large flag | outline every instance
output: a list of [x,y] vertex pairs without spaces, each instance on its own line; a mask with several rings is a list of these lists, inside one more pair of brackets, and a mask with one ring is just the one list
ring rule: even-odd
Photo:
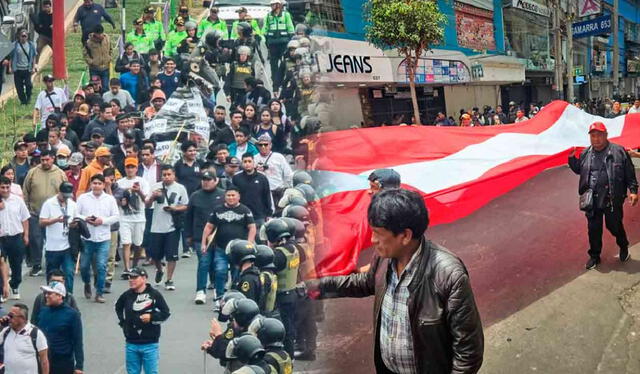
[[[430,225],[449,223],[469,215],[497,197],[509,191],[548,168],[566,164],[568,155],[574,147],[585,147],[589,145],[588,126],[595,121],[602,121],[607,127],[610,140],[627,148],[637,148],[640,144],[640,115],[635,114],[609,119],[593,116],[565,102],[557,101],[548,105],[533,119],[513,125],[482,127],[457,127],[411,126],[358,129],[333,132],[322,135],[318,165],[321,183],[329,186],[329,193],[319,201],[322,209],[324,240],[322,247],[316,249],[316,265],[319,276],[347,274],[355,269],[361,250],[370,246],[370,229],[367,223],[366,214],[370,200],[367,177],[376,168],[394,168],[401,176],[403,187],[418,191],[424,198],[430,213]],[[576,178],[576,208],[577,204],[577,182]]]

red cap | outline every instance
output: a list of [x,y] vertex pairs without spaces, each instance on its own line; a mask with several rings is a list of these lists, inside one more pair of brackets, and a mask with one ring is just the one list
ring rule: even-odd
[[602,122],[595,122],[589,126],[589,132],[590,134],[592,130],[593,131],[607,132],[607,130],[605,126]]

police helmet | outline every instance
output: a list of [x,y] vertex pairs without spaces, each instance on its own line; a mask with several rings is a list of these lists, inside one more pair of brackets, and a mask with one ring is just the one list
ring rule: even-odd
[[290,232],[292,232],[292,236],[296,238],[297,239],[303,239],[306,233],[306,228],[303,222],[295,218],[287,217],[285,217],[281,218],[286,221],[290,229]]
[[264,357],[265,351],[259,339],[255,336],[247,334],[233,339],[229,344],[227,351],[227,356],[230,356],[245,364],[259,360]]
[[238,266],[244,262],[251,260],[255,260],[256,248],[254,244],[246,240],[234,239],[229,242],[226,248],[226,253],[229,257],[232,264]]
[[313,181],[311,176],[308,172],[301,170],[297,171],[293,174],[293,185],[296,186],[299,184],[312,184]]
[[252,36],[253,32],[253,29],[251,25],[247,22],[239,22],[236,27],[240,29],[239,31],[238,29],[239,33],[240,34],[244,37],[248,38]]
[[306,199],[304,197],[298,196],[291,196],[289,199],[289,206],[299,206],[306,207],[307,203]]
[[297,186],[294,187],[302,192],[303,192],[304,196],[307,201],[307,202],[311,202],[317,200],[317,196],[315,190],[311,185],[303,183],[295,185]]
[[251,48],[247,46],[239,46],[237,50],[238,55],[243,55],[243,54],[248,56],[251,55]]
[[302,57],[303,56],[308,53],[308,49],[307,48],[299,47],[300,48],[296,48],[294,52],[294,56]]
[[275,218],[271,220],[264,225],[265,227],[266,235],[269,242],[274,243],[278,242],[279,240],[287,238],[291,236],[287,223],[280,219]]
[[283,324],[280,320],[273,318],[259,318],[254,320],[248,328],[248,332],[256,336],[265,348],[281,348],[284,346],[283,341],[285,337],[285,328]]
[[262,270],[265,269],[273,269],[276,267],[273,263],[274,258],[274,254],[273,250],[269,247],[265,245],[257,245],[256,247],[257,251],[256,256],[255,265]]
[[310,214],[308,210],[304,207],[300,206],[290,206],[285,210],[287,211],[283,211],[283,215],[286,217],[294,218],[304,223],[304,222],[308,222],[310,219]]
[[223,36],[222,32],[219,30],[213,30],[208,32],[205,36],[205,43],[211,48],[217,48],[218,46],[218,42]]
[[250,299],[235,299],[230,303],[234,305],[230,314],[238,325],[243,328],[247,328],[251,322],[255,317],[259,315],[260,311],[259,307],[256,302]]
[[309,47],[311,43],[310,44],[310,39],[303,37],[304,38],[300,38],[299,41],[300,47],[304,48],[308,48]]
[[300,47],[300,44],[298,40],[290,40],[287,45],[287,48],[290,49],[296,49]]
[[197,29],[197,24],[193,21],[189,21],[185,23],[185,27],[186,29],[187,30]]

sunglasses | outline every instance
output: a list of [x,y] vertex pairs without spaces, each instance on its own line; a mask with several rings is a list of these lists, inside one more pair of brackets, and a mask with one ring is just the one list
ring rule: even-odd
[[257,146],[261,147],[265,147],[269,146],[269,143],[258,143]]

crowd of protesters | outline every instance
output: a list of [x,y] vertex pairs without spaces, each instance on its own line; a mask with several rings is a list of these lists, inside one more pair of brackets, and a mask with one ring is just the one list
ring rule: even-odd
[[[101,22],[115,23],[100,5],[85,0],[75,16],[75,25],[81,27],[84,56],[91,81],[69,97],[50,74],[42,78],[46,86],[37,96],[33,116],[34,129],[14,144],[14,158],[2,168],[0,179],[0,273],[3,299],[21,300],[22,264],[26,262],[31,277],[46,275],[47,282],[35,302],[29,323],[29,307],[17,302],[1,320],[0,344],[20,332],[25,341],[21,359],[8,344],[2,345],[7,372],[83,373],[82,319],[76,301],[79,269],[82,296],[99,304],[107,302],[114,281],[129,280],[129,289],[116,300],[116,312],[126,340],[127,373],[158,373],[160,323],[171,317],[170,309],[157,287],[164,284],[164,291],[186,290],[193,285],[175,282],[179,258],[198,257],[194,303],[207,304],[207,291],[218,315],[202,348],[232,371],[251,364],[282,373],[291,372],[293,358],[315,359],[316,313],[296,314],[299,303],[308,310],[309,299],[302,286],[302,272],[312,269],[317,217],[313,181],[306,171],[313,162],[314,137],[326,116],[328,97],[316,84],[313,31],[301,23],[296,25],[280,0],[271,0],[272,10],[260,24],[241,7],[231,29],[218,16],[216,6],[198,23],[184,6],[166,31],[156,17],[158,10],[150,5],[133,23],[120,56]],[[153,119],[176,90],[194,84],[199,87],[210,125],[209,152],[201,156],[194,141],[182,141],[179,160],[173,164],[156,157],[157,141],[144,137],[144,123]],[[18,40],[9,64],[30,74],[48,35],[41,34],[37,43]],[[46,23],[52,3],[45,0],[36,19]],[[31,95],[30,80],[26,78],[19,99],[27,104]],[[197,58],[204,67],[199,74],[190,70],[190,63]],[[246,345],[260,347],[249,357],[242,356]],[[219,92],[223,90],[228,103],[215,102]],[[150,281],[146,266],[153,266],[155,273]],[[113,61],[119,77],[110,76]],[[203,71],[214,71],[212,81]],[[225,332],[219,321],[228,322]],[[241,335],[251,332],[253,340]],[[270,76],[273,84],[263,83]]]

